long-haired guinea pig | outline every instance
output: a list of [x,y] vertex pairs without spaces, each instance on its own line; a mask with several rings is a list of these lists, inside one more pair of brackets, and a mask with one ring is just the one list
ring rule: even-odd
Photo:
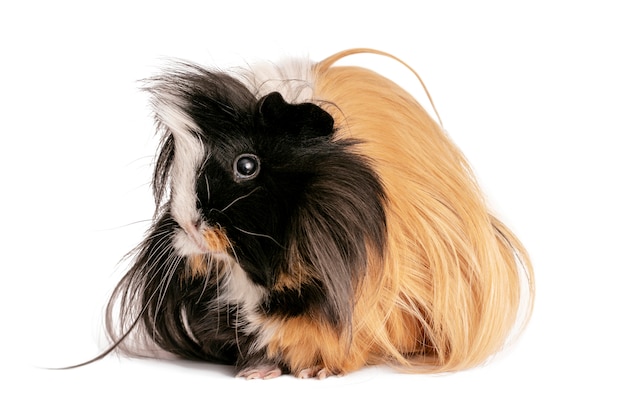
[[285,373],[305,378],[345,374],[368,365],[385,364],[413,372],[449,372],[479,365],[495,353],[525,324],[531,311],[534,288],[529,256],[513,233],[491,214],[464,157],[442,129],[410,94],[388,79],[366,68],[335,65],[344,56],[365,52],[391,56],[378,50],[356,49],[338,53],[316,64],[305,60],[243,71],[216,71],[183,62],[146,82],[162,138],[152,181],[157,208],[151,228],[134,253],[132,265],[114,291],[107,310],[107,332],[113,344],[106,354],[116,349],[131,355],[159,356],[165,352],[180,358],[235,365],[238,377],[269,378]]

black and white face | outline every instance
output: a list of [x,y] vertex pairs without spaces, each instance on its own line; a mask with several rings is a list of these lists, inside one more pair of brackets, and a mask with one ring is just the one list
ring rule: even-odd
[[251,281],[269,288],[284,267],[288,237],[293,218],[319,171],[325,153],[336,158],[345,151],[332,142],[333,118],[319,107],[310,103],[294,105],[286,103],[277,91],[256,100],[246,88],[235,80],[214,77],[202,80],[207,86],[194,79],[194,86],[177,84],[164,86],[156,85],[154,89],[157,118],[169,133],[166,160],[167,169],[160,174],[169,176],[170,196],[170,214],[179,228],[174,234],[172,243],[179,256],[188,257],[206,254],[231,256],[246,272]]

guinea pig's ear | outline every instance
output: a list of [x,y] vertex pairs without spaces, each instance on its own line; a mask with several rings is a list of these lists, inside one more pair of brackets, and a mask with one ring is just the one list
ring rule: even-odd
[[258,113],[262,125],[274,133],[287,133],[297,135],[303,135],[307,137],[317,137],[330,135],[333,131],[334,121],[331,115],[318,106],[312,103],[290,104],[285,101],[280,93],[273,92],[259,99]]

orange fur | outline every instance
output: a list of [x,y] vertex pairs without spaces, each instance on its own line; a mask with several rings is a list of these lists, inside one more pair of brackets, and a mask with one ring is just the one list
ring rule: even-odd
[[[463,155],[415,99],[393,82],[372,71],[357,67],[333,67],[334,62],[345,56],[371,50],[350,50],[331,57],[314,67],[314,99],[335,117],[338,139],[355,138],[362,141],[357,150],[370,159],[387,192],[388,247],[381,266],[374,260],[356,295],[351,334],[338,334],[310,316],[268,323],[275,332],[268,346],[270,355],[282,354],[294,372],[311,367],[325,367],[335,373],[343,373],[368,364],[389,363],[420,372],[441,372],[461,370],[481,364],[503,346],[517,323],[522,329],[531,314],[534,290],[533,272],[527,253],[515,236],[489,212],[481,192]],[[522,299],[524,285],[528,287],[526,304]],[[519,276],[526,271],[526,281]]]
[[190,256],[187,261],[187,268],[186,272],[185,277],[199,277],[208,275],[209,269],[208,267],[209,263],[207,256],[203,254],[199,254],[194,256]]
[[271,327],[276,329],[267,347],[267,353],[270,358],[279,356],[289,364],[290,371],[296,375],[305,370],[315,368],[319,369],[324,368],[335,374],[341,373],[355,369],[350,366],[348,346],[342,336],[338,335],[333,328],[316,318],[307,316],[300,316],[286,319],[273,319],[267,324]]
[[208,228],[203,234],[205,240],[209,248],[212,253],[225,253],[227,249],[230,245],[230,242],[224,231],[219,228]]

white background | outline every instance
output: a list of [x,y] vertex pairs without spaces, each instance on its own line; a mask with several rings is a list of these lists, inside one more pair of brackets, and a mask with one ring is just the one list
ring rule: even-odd
[[[251,1],[191,2],[178,0],[170,2],[44,2],[4,2],[0,8],[1,234],[1,314],[0,415],[11,415],[407,415],[625,415],[625,246],[626,38],[623,5],[618,1],[455,1]],[[100,316],[109,293],[125,269],[116,262],[140,240],[148,223],[128,224],[150,218],[153,206],[148,184],[156,141],[146,97],[136,81],[154,74],[165,58],[180,58],[224,67],[249,61],[308,55],[316,61],[347,47],[371,46],[398,55],[420,72],[434,98],[447,130],[469,159],[494,209],[516,232],[532,254],[537,276],[537,301],[532,322],[516,346],[485,367],[452,375],[438,376],[403,375],[384,368],[371,368],[340,378],[304,382],[289,376],[270,381],[245,381],[233,378],[231,368],[201,364],[108,358],[90,366],[70,371],[41,370],[39,366],[63,366],[90,358],[103,347]],[[419,85],[405,70],[384,60],[369,60],[367,65],[388,75],[422,98]]]

